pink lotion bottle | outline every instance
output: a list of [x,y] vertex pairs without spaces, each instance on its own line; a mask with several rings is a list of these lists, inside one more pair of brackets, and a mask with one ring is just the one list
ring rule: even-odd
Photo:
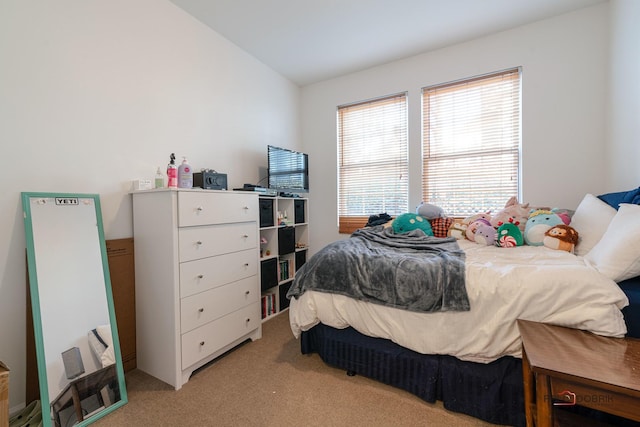
[[170,161],[167,167],[168,185],[166,185],[170,188],[178,188],[178,171],[177,167],[175,163],[175,154],[171,152]]

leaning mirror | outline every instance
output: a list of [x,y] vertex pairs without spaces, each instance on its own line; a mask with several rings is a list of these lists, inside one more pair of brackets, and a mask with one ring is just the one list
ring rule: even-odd
[[108,267],[99,196],[90,194],[22,193],[22,204],[24,212],[28,268],[42,411],[43,426],[87,425],[126,403],[127,397]]

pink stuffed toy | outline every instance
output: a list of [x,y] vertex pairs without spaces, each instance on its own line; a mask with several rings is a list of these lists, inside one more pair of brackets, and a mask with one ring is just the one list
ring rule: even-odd
[[517,198],[514,196],[507,201],[504,208],[491,217],[490,225],[497,229],[502,225],[508,223],[516,224],[522,233],[524,233],[525,226],[529,216],[529,203],[524,204],[518,203]]

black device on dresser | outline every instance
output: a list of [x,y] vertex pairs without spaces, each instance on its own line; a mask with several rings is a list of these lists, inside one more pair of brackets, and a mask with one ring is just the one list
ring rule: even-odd
[[213,170],[203,170],[200,172],[195,172],[193,175],[193,187],[199,187],[205,189],[223,190],[227,190],[227,174],[219,173]]

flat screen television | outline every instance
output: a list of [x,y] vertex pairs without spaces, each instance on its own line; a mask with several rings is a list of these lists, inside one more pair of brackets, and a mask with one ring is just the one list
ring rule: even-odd
[[309,179],[308,156],[307,154],[279,147],[268,145],[268,188],[287,193],[309,192]]

